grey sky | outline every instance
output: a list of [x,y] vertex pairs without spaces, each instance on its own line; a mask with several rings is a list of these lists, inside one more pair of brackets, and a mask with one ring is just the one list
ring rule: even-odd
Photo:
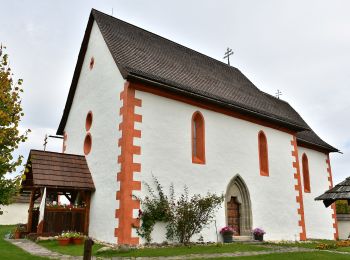
[[[1,11],[0,22],[0,42],[6,45],[15,76],[23,78],[25,90],[23,97],[23,104],[26,114],[21,126],[33,129],[29,141],[18,151],[26,157],[30,148],[42,149],[44,133],[55,134],[64,106],[91,7],[110,14],[113,8],[114,16],[165,37],[217,59],[221,60],[228,45],[234,52],[230,64],[238,68],[258,87],[267,93],[274,94],[278,88],[283,92],[282,98],[290,103],[302,116],[321,138],[341,150],[344,154],[332,154],[332,167],[335,184],[350,175],[350,124],[349,120],[350,102],[350,72],[350,1],[335,0],[331,1],[269,0],[188,1],[101,0],[97,1],[77,0],[73,1],[63,0],[58,1],[38,0],[34,1],[16,0],[8,1],[0,0]],[[48,150],[61,151],[61,140],[50,139]]]

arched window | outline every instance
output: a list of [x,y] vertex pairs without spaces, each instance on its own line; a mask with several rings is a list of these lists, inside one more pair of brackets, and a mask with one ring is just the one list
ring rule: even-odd
[[310,193],[311,191],[310,187],[310,183],[309,168],[307,155],[304,153],[302,156],[302,170],[303,176],[304,188],[304,192],[306,193]]
[[258,135],[258,141],[259,157],[260,175],[263,176],[269,176],[268,154],[268,148],[266,136],[263,131],[260,131]]
[[197,111],[193,114],[192,119],[192,162],[195,163],[201,164],[205,164],[205,126],[204,119],[201,113]]

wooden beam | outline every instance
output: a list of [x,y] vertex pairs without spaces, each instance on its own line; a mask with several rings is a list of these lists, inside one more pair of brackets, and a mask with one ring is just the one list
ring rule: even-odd
[[85,202],[86,206],[85,211],[85,215],[84,230],[84,234],[87,235],[88,235],[89,229],[89,220],[90,208],[91,192],[89,191],[85,191]]
[[27,227],[27,231],[30,232],[32,231],[32,221],[33,209],[35,198],[34,200],[35,193],[35,189],[34,189],[31,191],[30,200],[28,212],[28,218]]
[[41,191],[39,190],[35,190],[34,195],[34,202],[39,198],[41,197]]

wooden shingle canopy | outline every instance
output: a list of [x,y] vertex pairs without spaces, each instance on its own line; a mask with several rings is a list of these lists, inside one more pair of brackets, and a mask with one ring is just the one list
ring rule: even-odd
[[329,206],[337,200],[347,200],[349,205],[350,199],[350,176],[343,181],[321,195],[315,198],[315,200],[323,200],[324,205],[327,207]]
[[27,161],[25,173],[26,178],[22,182],[22,190],[29,190],[43,187],[66,190],[81,190],[94,191],[95,189],[94,183],[85,158],[85,156],[35,150],[31,150]]

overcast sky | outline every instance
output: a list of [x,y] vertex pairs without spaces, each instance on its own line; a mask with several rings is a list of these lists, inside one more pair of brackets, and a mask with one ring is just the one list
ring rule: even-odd
[[[27,143],[21,146],[18,152],[26,157],[30,148],[41,149],[45,134],[55,134],[62,114],[91,7],[112,15],[119,18],[222,61],[226,47],[233,48],[234,54],[231,58],[231,65],[238,68],[261,90],[274,95],[278,88],[283,94],[281,98],[289,102],[302,116],[321,138],[341,150],[344,154],[331,154],[334,182],[338,183],[350,174],[350,124],[349,120],[350,102],[350,14],[350,1],[331,0],[327,1],[242,0],[212,1],[202,0],[198,1],[132,0],[98,0],[50,1],[46,0],[26,1],[13,0],[9,1],[0,0],[0,40],[7,48],[12,69],[16,77],[24,78],[24,88],[23,103],[25,114],[21,128],[30,128],[32,132]],[[61,151],[61,140],[50,139],[47,150]]]

